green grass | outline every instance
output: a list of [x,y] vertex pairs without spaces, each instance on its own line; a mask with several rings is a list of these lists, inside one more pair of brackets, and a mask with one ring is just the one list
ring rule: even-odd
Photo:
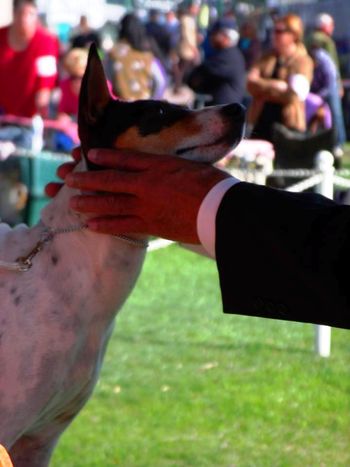
[[350,379],[349,375],[350,333],[335,328],[332,333],[332,355],[328,360],[317,357],[313,350],[314,331],[313,326],[222,314],[215,263],[173,246],[149,254],[139,283],[119,316],[114,334],[109,346],[100,380],[92,398],[60,440],[52,465],[56,467],[112,467],[158,467],[301,466],[350,466]]
[[344,146],[344,151],[343,164],[342,164],[344,168],[349,169],[350,169],[350,142],[347,142]]

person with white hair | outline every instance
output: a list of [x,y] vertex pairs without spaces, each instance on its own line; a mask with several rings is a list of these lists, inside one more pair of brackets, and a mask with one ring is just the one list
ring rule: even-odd
[[189,86],[196,92],[210,95],[211,99],[208,105],[217,105],[235,102],[242,103],[245,92],[245,63],[243,55],[237,46],[239,38],[239,34],[235,20],[228,18],[220,18],[213,26],[209,33],[210,43],[213,50],[209,57],[193,70],[188,81]]
[[342,147],[346,141],[346,133],[342,108],[341,103],[341,98],[343,94],[343,87],[341,79],[339,60],[335,42],[332,37],[335,29],[335,25],[333,17],[327,13],[319,13],[315,19],[315,28],[307,41],[310,48],[317,46],[317,48],[322,49],[327,53],[334,63],[337,71],[337,86],[327,99],[330,106],[336,135],[336,146],[334,149],[334,155],[339,161],[344,153]]
[[332,37],[334,32],[335,26],[334,20],[332,16],[327,13],[321,13],[316,16],[314,26],[314,30],[311,34],[309,41],[314,43],[316,42],[330,55],[336,66],[339,74],[340,74],[339,59],[335,43]]

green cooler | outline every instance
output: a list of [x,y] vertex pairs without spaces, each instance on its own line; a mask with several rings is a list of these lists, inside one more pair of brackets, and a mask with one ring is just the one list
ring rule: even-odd
[[69,155],[42,151],[35,155],[32,153],[23,151],[18,155],[12,155],[6,160],[0,162],[0,216],[2,220],[12,225],[23,222],[31,226],[37,222],[40,216],[40,211],[47,204],[48,199],[45,195],[44,188],[48,182],[57,180],[56,171],[59,165],[65,162],[72,160]]

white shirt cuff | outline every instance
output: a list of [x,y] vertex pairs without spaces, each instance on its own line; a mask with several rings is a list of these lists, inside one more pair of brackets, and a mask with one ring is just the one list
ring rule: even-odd
[[200,206],[197,217],[197,233],[202,245],[212,258],[215,258],[216,223],[216,215],[220,204],[225,194],[231,187],[240,182],[241,181],[233,177],[231,177],[223,180],[218,183],[207,193]]

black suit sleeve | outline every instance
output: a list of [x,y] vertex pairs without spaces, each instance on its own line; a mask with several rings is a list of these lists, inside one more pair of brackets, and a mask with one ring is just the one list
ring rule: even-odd
[[350,329],[350,207],[338,205],[325,197],[314,194],[295,194],[246,183],[239,183],[230,189],[225,195],[219,208],[216,221],[216,255],[221,287],[224,312],[231,313],[327,325]]

